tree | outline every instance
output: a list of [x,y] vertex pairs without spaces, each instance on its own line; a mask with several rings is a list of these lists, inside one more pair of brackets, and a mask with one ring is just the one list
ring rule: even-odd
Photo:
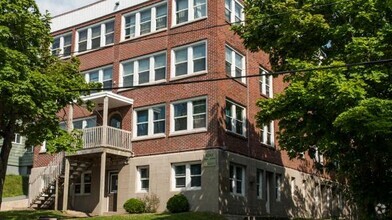
[[50,22],[49,15],[41,15],[34,0],[0,0],[0,135],[3,140],[0,155],[0,207],[9,154],[12,147],[11,143],[16,133],[27,137],[27,146],[34,146],[47,140],[49,150],[53,152],[80,147],[81,143],[76,133],[68,133],[60,129],[57,113],[68,104],[80,100],[81,93],[77,91],[71,92],[71,90],[88,89],[97,85],[86,84],[82,76],[78,72],[79,62],[73,58],[68,61],[62,61],[51,55],[49,49],[52,39],[50,33]]
[[[258,127],[272,120],[279,120],[278,140],[281,148],[288,151],[292,158],[299,156],[303,152],[308,151],[313,158],[316,149],[327,158],[327,163],[317,165],[335,173],[347,183],[359,210],[363,210],[365,218],[375,217],[375,205],[379,203],[386,204],[390,213],[392,204],[392,69],[390,61],[376,65],[367,65],[298,72],[283,76],[288,88],[272,99],[260,99],[257,104],[260,110],[257,116]],[[245,46],[252,51],[262,50],[270,54],[270,60],[273,70],[306,69],[337,65],[348,63],[370,62],[392,58],[392,1],[378,0],[247,0],[245,4],[246,23],[232,27],[243,40]]]

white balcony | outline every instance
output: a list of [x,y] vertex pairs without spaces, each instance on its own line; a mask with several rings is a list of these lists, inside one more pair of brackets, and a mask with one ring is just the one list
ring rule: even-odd
[[132,136],[130,131],[128,131],[107,126],[100,126],[96,127],[87,128],[83,129],[83,148],[109,147],[132,151],[131,143]]

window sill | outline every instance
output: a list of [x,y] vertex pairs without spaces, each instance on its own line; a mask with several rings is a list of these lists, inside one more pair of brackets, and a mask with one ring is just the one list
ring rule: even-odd
[[246,75],[242,76],[245,78],[245,82],[238,80],[238,78],[233,78],[233,77],[226,74],[226,76],[236,82],[245,87],[247,87],[246,80]]
[[202,75],[207,74],[207,71],[200,71],[202,72],[198,72],[184,75],[178,76],[174,76],[170,78],[170,81],[174,81],[188,78]]
[[233,136],[241,138],[245,140],[247,139],[247,137],[243,135],[236,133],[230,130],[225,129],[226,133]]
[[207,128],[201,128],[197,129],[191,130],[175,131],[170,133],[169,137],[178,136],[191,134],[200,133],[207,132]]
[[90,193],[76,194],[75,192],[75,196],[89,196],[92,194]]
[[[117,90],[118,92],[129,91],[127,90],[132,90],[139,87],[139,88],[145,86],[154,85],[164,83],[168,81],[165,79],[161,80],[151,82],[138,85],[135,85],[131,88],[122,88]],[[121,85],[120,87],[122,87]]]
[[260,93],[260,97],[261,96],[268,99],[273,98],[273,96],[267,96],[266,94],[262,93]]
[[[206,17],[203,17],[195,19],[188,21],[178,24],[172,24],[171,29],[175,29],[175,28],[190,24],[194,22],[203,21],[201,20],[205,20],[209,17],[208,16],[204,16]],[[173,17],[173,21],[174,20],[177,18]]]
[[167,136],[164,134],[157,134],[155,135],[145,136],[135,137],[131,140],[134,141],[139,141],[148,140],[157,139],[164,138]]
[[272,150],[276,150],[275,145],[274,144],[270,145],[260,142],[261,146]]
[[245,195],[244,194],[240,194],[231,192],[230,193],[231,196],[240,197],[245,197]]
[[83,55],[88,53],[93,52],[106,48],[114,46],[114,43],[113,43],[106,45],[95,49],[91,49],[81,52],[74,52],[74,55],[77,56]]
[[168,30],[167,26],[166,28],[163,28],[153,32],[151,32],[147,34],[141,35],[134,37],[126,39],[122,39],[120,42],[120,44],[124,43],[137,39],[149,36],[155,34],[166,31]]
[[196,191],[201,190],[201,187],[192,187],[190,188],[175,188],[170,191],[175,192],[190,191]]

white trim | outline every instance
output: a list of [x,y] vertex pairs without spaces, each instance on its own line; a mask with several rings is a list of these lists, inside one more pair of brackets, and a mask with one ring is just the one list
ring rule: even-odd
[[[184,78],[189,77],[200,74],[205,74],[208,70],[208,45],[207,40],[204,40],[196,42],[171,49],[171,68],[170,79],[172,80],[180,78]],[[199,46],[204,44],[205,55],[204,60],[205,58],[205,69],[200,71],[194,72],[194,62],[193,51],[193,47]],[[180,50],[184,50],[185,48],[187,53],[187,57],[186,61],[182,61],[181,63],[187,63],[187,71],[186,73],[182,75],[176,76],[176,51]]]
[[[163,30],[167,30],[168,22],[168,5],[166,1],[162,2],[160,2],[150,6],[139,9],[137,11],[133,11],[129,13],[123,14],[121,20],[122,20],[121,29],[121,42],[124,41],[136,38],[160,31]],[[166,5],[166,27],[156,29],[156,23],[157,19],[156,14],[156,9],[161,6],[164,6],[162,5]],[[140,33],[141,21],[141,12],[148,11],[146,10],[150,10],[150,31],[147,33],[142,34]],[[125,24],[126,26],[126,17],[128,17],[129,16],[135,16],[135,31],[134,36],[127,38],[126,37]]]
[[[231,132],[235,134],[242,135],[240,136],[246,137],[247,131],[246,124],[247,126],[246,110],[247,109],[243,106],[228,99],[226,99],[226,103],[224,104],[227,105],[227,102],[231,103],[232,105],[230,111],[232,115],[228,117],[232,118],[231,119],[231,130],[227,129],[227,127],[226,126],[226,131]],[[242,123],[242,134],[236,132],[236,121],[241,121]],[[242,120],[239,120],[236,118],[237,116],[236,112],[237,108],[241,108],[242,110],[242,116],[243,116]],[[226,112],[226,110],[227,106],[225,106],[225,118],[227,117]],[[225,122],[226,124],[226,121]]]
[[[191,168],[190,170],[191,165],[200,165],[200,175],[196,175],[196,176],[200,176],[201,179],[202,177],[203,169],[202,163],[199,161],[195,161],[195,162],[175,163],[172,164],[171,167],[172,172],[171,177],[172,186],[171,189],[173,191],[180,191],[197,190],[201,190],[202,186],[202,178],[201,180],[201,185],[199,186],[192,187],[191,184],[191,177],[192,179],[191,172]],[[185,178],[185,187],[176,187],[176,178],[175,167],[178,166],[185,166],[185,175],[182,177]]]
[[[229,22],[226,18],[226,11],[225,14],[225,20],[230,23],[235,23],[236,16],[235,15],[235,5],[236,3],[241,6],[242,10],[241,11],[241,15],[240,20],[243,22],[241,22],[242,24],[245,20],[244,8],[243,4],[238,1],[234,0],[229,0],[230,2],[230,3],[229,8],[226,8],[226,4],[225,5],[225,11],[228,9],[230,12],[230,20]],[[226,1],[224,2],[226,3]]]
[[205,18],[208,17],[208,0],[205,0],[205,16],[200,16],[202,17],[195,18],[194,13],[194,1],[197,1],[195,0],[187,0],[188,8],[185,10],[182,11],[187,11],[188,15],[188,16],[187,20],[180,23],[177,23],[177,3],[176,5],[177,0],[173,0],[172,3],[172,22],[171,26],[174,27],[176,27],[184,24],[188,24]]
[[256,172],[256,186],[259,191],[259,195],[256,195],[258,199],[263,199],[264,195],[263,191],[264,187],[264,170],[260,169],[257,169]]
[[[73,193],[77,196],[90,195],[92,190],[92,172],[90,171],[86,171],[80,174],[80,178],[81,182],[79,183],[75,181],[74,185],[77,186],[75,185],[80,185],[80,193],[76,193],[74,187],[74,191]],[[90,193],[85,193],[85,186],[86,184],[90,184]],[[90,178],[91,178],[90,182],[85,183],[85,176],[86,174],[90,174]]]
[[[208,100],[207,96],[203,96],[201,97],[197,97],[189,99],[175,101],[170,104],[170,136],[177,135],[187,134],[189,133],[202,132],[207,130],[208,118]],[[193,101],[199,101],[201,100],[205,100],[206,111],[205,112],[206,118],[206,122],[205,127],[197,128],[193,128]],[[175,104],[179,104],[182,103],[186,103],[187,107],[187,113],[185,117],[184,115],[183,117],[187,119],[187,128],[188,129],[175,131],[175,123],[174,110],[174,106]]]
[[[275,136],[274,121],[271,121],[269,125],[270,129],[269,131],[267,124],[266,126],[265,124],[261,130],[260,135],[261,140],[260,141],[260,142],[265,145],[272,147],[275,147]],[[268,139],[268,135],[270,135],[270,139],[269,141]],[[268,140],[270,143],[269,145]]]
[[[144,180],[148,180],[149,184],[148,184],[150,188],[150,167],[147,165],[143,165],[145,166],[138,166],[136,167],[137,171],[136,176],[136,192],[139,193],[145,193],[149,192],[149,188],[147,189],[142,189],[141,186],[142,185],[141,181]],[[141,169],[147,169],[148,175],[148,176],[149,177],[141,179]]]
[[[67,32],[67,33],[59,35],[53,37],[53,40],[58,39],[59,39],[59,47],[55,49],[59,50],[57,51],[59,52],[54,55],[61,57],[59,58],[66,58],[71,56],[72,55],[72,51],[71,49],[73,41],[73,37],[72,32]],[[64,46],[65,41],[64,38],[69,36],[71,39],[70,44],[68,45],[70,49],[70,54],[65,56],[64,55]],[[51,45],[51,52],[53,55],[53,42]]]
[[[90,51],[99,49],[106,46],[113,45],[114,45],[114,35],[113,38],[113,43],[106,44],[106,24],[110,22],[114,22],[113,26],[114,30],[113,34],[115,34],[116,26],[115,20],[116,19],[112,18],[101,22],[77,29],[76,32],[74,52],[75,55],[82,54]],[[96,48],[92,49],[92,39],[93,41],[92,34],[92,28],[98,27],[96,26],[100,26],[100,36],[99,34],[100,40],[100,45]],[[79,32],[84,31],[87,30],[87,40],[86,38],[87,43],[86,50],[82,51],[79,51]]]
[[117,100],[125,103],[131,105],[133,104],[134,100],[121,95],[116,94],[114,93],[105,91],[105,92],[94,93],[88,96],[85,96],[81,97],[83,101],[92,101],[97,99],[101,99],[102,98],[107,97],[111,99]]
[[[230,55],[231,61],[230,59],[231,69],[229,77],[236,77],[236,55],[239,55],[241,58],[241,76],[246,76],[246,61],[245,56],[233,48],[226,44],[225,47],[225,69],[226,67],[226,52],[227,48],[231,53]],[[241,82],[244,84],[246,84],[246,79],[247,78],[243,77],[239,79],[238,78],[234,79]],[[228,75],[227,72],[226,73],[226,75]],[[224,70],[226,71],[226,69]]]
[[[260,90],[261,94],[262,94],[268,97],[269,98],[273,98],[273,79],[272,75],[269,75],[267,76],[263,74],[268,74],[269,72],[265,69],[261,67],[259,67],[259,73],[262,74],[259,79]],[[267,79],[269,79],[269,83],[267,85]],[[268,89],[268,93],[270,94],[267,94],[267,87]]]
[[[166,114],[166,107],[165,103],[161,103],[163,104],[152,105],[154,106],[145,107],[134,109],[133,114],[133,140],[138,140],[154,138],[158,138],[165,137],[166,135],[166,121],[167,123]],[[154,134],[154,121],[153,108],[163,107],[165,113],[164,115],[165,117],[159,121],[164,121],[164,127],[165,125],[164,131],[165,132],[161,133]],[[147,118],[147,122],[148,128],[147,135],[138,136],[137,131],[137,113],[141,111],[147,110],[147,114],[148,114]]]
[[[230,163],[229,168],[229,177],[230,183],[232,187],[233,192],[229,192],[233,195],[242,196],[245,196],[245,181],[246,183],[245,176],[246,168],[245,166],[232,163]],[[238,193],[237,190],[237,181],[240,180],[241,182],[241,193]],[[242,169],[242,173],[241,177],[236,176],[238,175],[235,168],[240,168]],[[233,176],[230,176],[230,167],[233,167]]]

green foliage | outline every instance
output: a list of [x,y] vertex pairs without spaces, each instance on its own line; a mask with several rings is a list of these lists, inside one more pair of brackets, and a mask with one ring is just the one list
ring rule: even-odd
[[[279,129],[278,136],[280,147],[288,152],[292,158],[307,150],[312,158],[316,147],[327,159],[326,163],[317,165],[337,174],[340,179],[348,183],[352,195],[359,208],[367,218],[375,217],[374,206],[378,203],[386,204],[391,210],[392,204],[392,101],[392,71],[391,64],[384,63],[376,65],[370,65],[336,69],[329,69],[306,72],[298,72],[283,77],[289,86],[280,94],[271,99],[260,99],[257,104],[260,108],[257,118],[258,127],[272,120],[279,120]],[[330,0],[311,0],[307,1],[295,0],[249,0],[245,2],[246,23],[232,28],[243,38],[245,46],[253,51],[263,50],[269,53],[273,70],[304,69],[388,59],[392,59],[392,8],[391,1],[379,0],[354,0],[350,1]]]
[[131,198],[124,203],[123,208],[129,213],[141,213],[145,212],[146,208],[146,205],[141,199],[137,198]]
[[176,213],[185,212],[189,211],[189,204],[187,198],[182,194],[176,194],[168,200],[167,205],[167,209],[172,213]]
[[11,175],[7,175],[5,179],[4,189],[3,193],[3,197],[12,197],[26,195],[28,194],[28,185],[29,177],[27,176]]
[[150,213],[154,213],[156,212],[158,208],[160,203],[160,199],[159,198],[156,194],[152,193],[148,195],[145,195],[142,199],[145,205],[145,212]]
[[[50,33],[50,20],[49,15],[41,15],[34,0],[20,0],[16,1],[0,0],[0,136],[3,140],[0,157],[0,182],[3,183],[13,136],[17,133],[27,137],[27,146],[37,145],[46,140],[48,151],[55,152],[64,150],[74,151],[81,147],[80,135],[76,132],[69,134],[61,130],[59,126],[60,119],[55,115],[69,104],[75,102],[82,103],[80,90],[89,89],[96,85],[86,83],[79,71],[79,62],[75,57],[65,61],[51,55],[49,48],[52,40]],[[0,195],[3,188],[1,183],[0,190]]]

